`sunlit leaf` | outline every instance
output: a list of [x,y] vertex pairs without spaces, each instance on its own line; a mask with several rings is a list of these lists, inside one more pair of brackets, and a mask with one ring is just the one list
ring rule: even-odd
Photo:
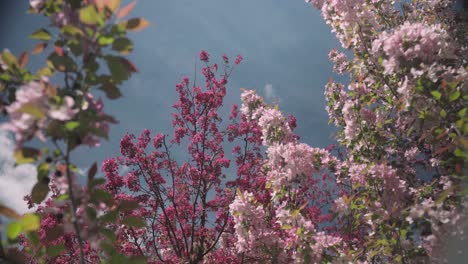
[[441,93],[439,91],[435,90],[433,91],[431,91],[432,96],[437,100],[440,100],[441,96]]
[[97,23],[98,21],[98,13],[94,5],[87,5],[79,10],[79,17],[80,19],[83,23],[93,25]]
[[459,98],[460,98],[461,95],[460,90],[459,92],[458,90],[454,92],[449,95],[449,101],[451,102],[457,100]]
[[66,25],[61,28],[61,32],[66,34],[73,35],[80,35],[80,36],[84,35],[83,31],[81,29],[71,25]]
[[24,147],[22,148],[17,150],[14,155],[16,162],[16,164],[20,164],[29,163],[33,162],[38,159],[40,153],[38,149],[28,147]]
[[9,50],[5,49],[2,54],[2,59],[4,63],[10,67],[17,64],[17,60],[16,58]]
[[31,115],[38,119],[41,119],[46,116],[45,115],[44,111],[41,107],[37,105],[32,103],[29,103],[24,105],[17,111]]
[[65,129],[68,131],[72,131],[79,127],[80,125],[81,124],[77,121],[68,121],[65,125]]
[[104,46],[106,46],[112,44],[114,42],[114,38],[111,36],[101,35],[98,39],[98,41],[99,45]]
[[31,213],[27,213],[29,214],[26,214],[20,219],[19,224],[21,224],[22,228],[23,231],[27,232],[37,230],[40,226],[40,220],[39,216],[36,215]]
[[6,230],[6,234],[8,238],[8,239],[15,240],[20,234],[22,230],[22,228],[20,224],[16,222],[13,222],[8,225]]
[[30,38],[42,40],[47,41],[51,39],[51,34],[45,29],[40,29],[34,32],[30,35]]

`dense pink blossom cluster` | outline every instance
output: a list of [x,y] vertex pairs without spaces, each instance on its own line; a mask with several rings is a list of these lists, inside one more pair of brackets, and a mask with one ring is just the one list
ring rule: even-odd
[[51,98],[47,95],[46,90],[48,85],[48,81],[33,81],[21,87],[16,92],[16,101],[6,108],[7,111],[10,116],[10,122],[2,126],[3,129],[11,131],[15,134],[17,145],[19,146],[24,142],[34,136],[43,141],[45,140],[44,131],[52,120],[66,121],[72,119],[77,112],[74,100],[70,96],[65,96],[62,103],[51,103]]

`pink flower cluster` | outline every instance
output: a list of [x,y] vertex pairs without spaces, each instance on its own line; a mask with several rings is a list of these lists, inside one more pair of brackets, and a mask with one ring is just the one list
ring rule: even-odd
[[45,81],[33,81],[20,87],[16,92],[16,96],[17,100],[10,105],[6,109],[10,116],[10,122],[2,126],[3,129],[11,131],[15,133],[16,141],[19,147],[22,143],[34,136],[43,141],[45,140],[44,131],[52,120],[65,121],[72,119],[78,111],[72,98],[68,96],[65,96],[62,103],[52,103],[51,98],[47,95],[45,90],[49,84]]
[[429,65],[443,54],[447,56],[451,48],[447,41],[448,35],[440,25],[428,25],[421,23],[414,23],[406,22],[392,32],[382,32],[379,37],[372,42],[372,51],[375,55],[382,53],[384,57],[383,65],[385,74],[393,74],[402,67],[400,66],[418,68],[421,63]]

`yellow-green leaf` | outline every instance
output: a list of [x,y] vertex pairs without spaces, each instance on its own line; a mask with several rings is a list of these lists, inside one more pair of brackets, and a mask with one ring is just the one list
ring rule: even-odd
[[20,224],[15,222],[13,222],[9,224],[6,231],[6,236],[7,234],[8,239],[15,240],[20,234],[22,230],[22,228]]
[[17,59],[9,50],[5,49],[2,54],[2,59],[5,64],[11,67],[12,65],[16,65],[17,63]]
[[42,109],[38,106],[34,104],[30,103],[23,105],[18,111],[28,114],[37,118],[38,119],[42,119],[45,115],[45,114]]
[[51,39],[51,35],[50,34],[47,30],[43,29],[39,29],[31,34],[30,37],[34,39],[44,40],[47,41]]
[[40,217],[34,214],[30,213],[29,214],[25,214],[19,222],[19,223],[21,226],[23,231],[27,232],[37,230],[40,226]]
[[80,19],[83,23],[93,25],[97,23],[98,21],[98,14],[96,9],[94,5],[87,5],[79,10],[79,17]]

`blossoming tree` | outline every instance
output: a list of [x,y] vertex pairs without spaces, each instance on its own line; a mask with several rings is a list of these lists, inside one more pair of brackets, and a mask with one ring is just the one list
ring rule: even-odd
[[[83,144],[96,145],[114,120],[102,112],[102,102],[94,98],[90,91],[95,88],[105,91],[109,98],[119,97],[117,86],[137,69],[126,59],[118,55],[104,55],[106,46],[124,55],[133,49],[125,34],[126,30],[139,30],[147,24],[143,19],[118,20],[128,15],[133,3],[116,12],[119,1],[38,1],[31,1],[33,10],[50,17],[59,31],[47,67],[34,75],[24,69],[27,55],[16,58],[6,50],[2,55],[1,73],[2,105],[10,118],[3,128],[14,131],[18,146],[17,161],[36,161],[38,165],[38,182],[29,198],[30,203],[40,204],[37,213],[20,217],[7,208],[0,207],[2,213],[19,219],[7,228],[9,239],[20,237],[23,255],[32,262],[38,259],[59,263],[108,261],[112,263],[291,263],[421,263],[446,261],[445,243],[452,237],[462,236],[467,211],[465,161],[467,157],[466,58],[466,21],[449,0],[384,1],[380,0],[309,0],[321,13],[344,48],[353,54],[352,58],[334,48],[329,55],[337,73],[350,75],[349,86],[330,81],[325,88],[329,118],[339,130],[337,137],[340,147],[325,149],[314,148],[303,143],[293,131],[296,125],[295,117],[285,117],[276,106],[267,105],[254,91],[246,90],[242,93],[242,107],[233,106],[228,123],[220,113],[230,72],[229,59],[224,55],[221,77],[217,77],[218,64],[209,64],[209,54],[202,51],[204,87],[192,85],[186,77],[176,87],[179,98],[174,107],[172,136],[160,134],[153,136],[146,129],[138,138],[127,134],[121,141],[121,157],[107,159],[101,167],[106,179],[95,179],[97,164],[89,169],[87,187],[77,184],[70,158],[71,150]],[[25,142],[34,137],[55,142],[55,150],[49,153],[25,147]],[[64,73],[64,83],[57,88],[44,77],[55,72]],[[50,32],[42,28],[32,36],[47,41],[51,39]],[[185,146],[186,160],[176,157],[172,150]],[[104,60],[110,74],[101,74],[97,60]],[[33,52],[40,52],[47,45],[41,42]],[[235,163],[236,174],[227,170]],[[232,162],[228,157],[232,143]],[[52,196],[42,203],[49,192]]]

